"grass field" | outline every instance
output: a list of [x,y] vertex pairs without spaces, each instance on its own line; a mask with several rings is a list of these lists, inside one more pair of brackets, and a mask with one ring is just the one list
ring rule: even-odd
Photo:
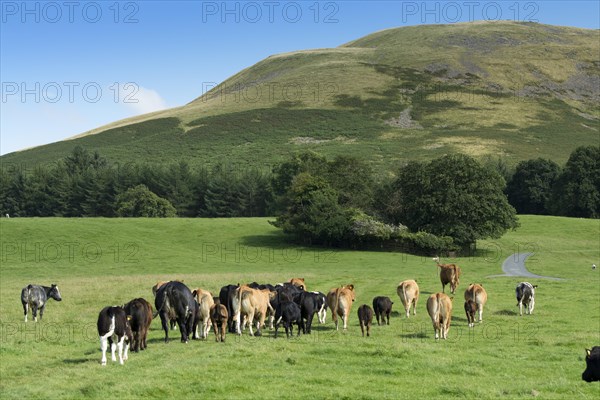
[[[1,244],[0,297],[0,398],[270,398],[521,398],[598,398],[600,385],[583,383],[584,348],[600,344],[600,271],[591,271],[591,264],[600,258],[600,221],[592,220],[522,216],[520,228],[497,241],[480,241],[477,256],[443,260],[457,262],[464,271],[454,304],[455,312],[447,341],[436,342],[425,306],[427,296],[442,289],[432,259],[385,252],[339,251],[286,245],[281,234],[264,219],[1,219],[0,224]],[[314,334],[291,339],[274,339],[267,329],[263,338],[229,335],[225,344],[215,343],[212,330],[208,341],[163,344],[159,321],[153,321],[147,351],[130,355],[124,367],[112,362],[102,368],[95,324],[99,309],[141,296],[153,302],[150,287],[159,279],[183,279],[188,286],[207,288],[215,293],[224,284],[255,281],[277,283],[295,276],[305,277],[309,290],[326,291],[337,285],[354,282],[357,295],[347,332],[336,332],[329,316],[326,325],[315,324]],[[518,317],[514,289],[520,278],[486,278],[501,273],[501,262],[512,253],[534,250],[535,254],[526,264],[533,273],[562,277],[565,281],[536,280],[536,308],[533,316]],[[19,291],[29,283],[58,283],[64,301],[48,303],[43,322],[24,324]],[[356,316],[358,305],[371,302],[375,295],[388,295],[395,303],[391,326],[374,326],[370,338],[361,338]],[[469,330],[462,308],[462,293],[469,282],[482,282],[489,296],[483,323]],[[401,305],[395,291],[398,281],[416,277],[422,290],[416,317],[407,320],[400,316]]]

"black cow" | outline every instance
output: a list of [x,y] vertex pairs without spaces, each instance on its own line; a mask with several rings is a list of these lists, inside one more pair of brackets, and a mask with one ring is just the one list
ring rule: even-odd
[[517,305],[519,308],[519,312],[522,316],[523,306],[527,307],[525,312],[531,315],[534,309],[535,301],[535,289],[539,286],[533,285],[528,282],[522,282],[517,285],[516,290]]
[[61,301],[62,299],[58,288],[56,284],[53,284],[49,287],[29,284],[29,285],[22,289],[21,296],[21,300],[24,312],[24,321],[27,322],[28,307],[31,307],[33,317],[35,322],[37,322],[37,311],[40,310],[40,321],[42,318],[48,298],[51,298],[57,301]]
[[152,321],[153,311],[151,304],[146,300],[142,298],[136,298],[127,303],[123,307],[129,319],[129,324],[133,333],[132,342],[132,350],[138,352],[147,348],[146,339],[147,341],[147,334]]
[[301,326],[303,333],[307,334],[311,333],[312,326],[312,322],[315,314],[322,310],[324,306],[325,298],[323,294],[312,292],[303,292],[300,297],[301,321]]
[[230,285],[225,286],[221,288],[219,295],[219,302],[225,306],[227,310],[228,316],[227,326],[230,333],[236,333],[236,329],[235,324],[233,321],[234,313],[233,306],[233,302],[235,299],[235,291],[240,285]]
[[367,336],[370,336],[370,330],[372,322],[373,316],[373,311],[368,305],[364,304],[358,308],[358,317],[360,324],[362,335],[364,337],[366,332]]
[[286,338],[293,334],[293,323],[298,323],[298,337],[301,332],[301,320],[302,320],[300,307],[285,293],[279,297],[279,306],[275,314],[276,323],[275,324],[275,338],[277,337],[279,324],[283,323],[286,333]]
[[600,346],[595,346],[590,350],[586,348],[586,369],[582,375],[582,380],[587,382],[600,381]]
[[[105,307],[99,314],[97,325],[101,345],[102,355],[101,364],[106,366],[106,353],[109,343],[111,347],[112,361],[116,361],[115,352],[116,347],[118,347],[119,359],[120,364],[124,364],[124,360],[128,360],[128,352],[129,346],[132,336],[131,330],[125,310],[121,307]],[[125,344],[125,350],[123,348]]]
[[389,321],[393,303],[389,297],[382,296],[378,296],[373,299],[373,309],[376,316],[377,321],[378,325],[385,324],[387,318],[387,325],[389,325]]
[[159,288],[156,295],[155,302],[156,310],[161,319],[162,327],[165,332],[165,344],[169,341],[168,335],[169,329],[168,323],[171,316],[176,319],[181,333],[181,342],[187,343],[192,332],[194,320],[195,306],[195,300],[189,288],[183,283],[176,281],[171,281]]

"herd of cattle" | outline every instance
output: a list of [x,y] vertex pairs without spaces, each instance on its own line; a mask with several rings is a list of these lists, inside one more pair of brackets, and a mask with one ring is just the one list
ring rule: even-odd
[[[97,323],[102,353],[102,365],[106,365],[106,353],[110,344],[112,360],[116,361],[115,349],[122,365],[128,357],[129,345],[135,353],[146,348],[146,339],[153,317],[160,316],[162,329],[165,333],[165,342],[169,342],[169,330],[180,328],[181,342],[187,343],[191,339],[206,339],[212,325],[217,343],[225,341],[226,332],[241,334],[244,329],[248,329],[250,335],[259,337],[268,317],[269,327],[277,338],[279,326],[283,325],[287,337],[293,334],[293,325],[297,324],[297,334],[310,334],[314,315],[318,316],[319,323],[325,323],[328,307],[337,330],[341,319],[345,330],[348,325],[348,320],[355,297],[354,285],[350,284],[331,289],[327,294],[307,291],[304,278],[293,278],[288,282],[275,285],[252,283],[245,285],[227,285],[221,288],[219,296],[215,297],[208,291],[199,288],[190,289],[181,281],[159,282],[151,288],[155,298],[155,311],[149,302],[142,298],[136,298],[124,305],[106,307],[100,311]],[[431,318],[436,339],[447,339],[452,316],[452,298],[445,294],[445,286],[450,284],[450,292],[454,295],[462,272],[456,264],[439,264],[439,258],[433,258],[440,270],[442,292],[430,295],[426,304],[428,313]],[[48,299],[63,300],[56,284],[49,286],[30,285],[22,289],[21,298],[26,323],[29,308],[36,323],[38,309],[41,320]],[[389,297],[379,295],[373,299],[373,309],[365,303],[358,308],[358,319],[363,336],[369,336],[374,314],[378,324],[389,324],[393,303]],[[476,319],[482,323],[483,309],[487,301],[487,293],[481,284],[470,284],[464,292],[464,308],[469,328],[473,327]],[[405,309],[406,317],[410,318],[410,309],[415,316],[419,295],[419,286],[415,280],[404,280],[397,287],[397,293]],[[520,315],[524,307],[527,314],[533,314],[536,286],[524,281],[517,285],[515,292]],[[600,380],[600,346],[596,346],[586,352],[586,368],[581,378],[588,382]]]

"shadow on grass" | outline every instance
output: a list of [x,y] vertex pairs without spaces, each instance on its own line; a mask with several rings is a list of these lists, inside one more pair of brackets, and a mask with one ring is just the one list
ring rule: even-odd
[[515,316],[519,314],[517,312],[513,310],[509,310],[505,309],[506,310],[501,310],[494,312],[494,315],[498,315]]
[[413,333],[401,334],[400,337],[408,339],[423,339],[429,337],[423,332],[416,332],[418,333]]
[[89,362],[94,361],[94,359],[86,358],[79,358],[75,359],[67,359],[63,360],[63,363],[68,364],[81,364]]

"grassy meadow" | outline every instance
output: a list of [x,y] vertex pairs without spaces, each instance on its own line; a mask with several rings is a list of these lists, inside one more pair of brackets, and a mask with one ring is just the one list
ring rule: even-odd
[[[464,273],[454,301],[454,316],[447,341],[436,342],[425,305],[427,296],[441,289],[434,262],[429,258],[387,252],[343,251],[294,246],[286,243],[281,233],[262,219],[0,219],[1,250],[0,285],[0,398],[13,398],[306,398],[530,398],[598,398],[600,385],[583,383],[584,348],[600,344],[600,271],[591,271],[591,264],[599,262],[599,220],[522,216],[520,228],[495,241],[481,241],[476,255],[442,261],[459,263]],[[121,304],[141,295],[153,303],[151,287],[157,280],[183,279],[188,286],[210,289],[215,295],[224,284],[254,281],[276,283],[295,277],[305,277],[308,289],[325,292],[340,284],[355,283],[357,296],[346,332],[336,332],[329,314],[325,325],[314,324],[313,334],[287,340],[284,335],[276,340],[267,328],[261,338],[228,335],[226,343],[215,343],[212,330],[208,340],[180,344],[177,330],[173,341],[164,345],[159,319],[152,322],[147,351],[130,355],[124,366],[110,362],[105,368],[100,365],[101,354],[95,325],[98,313],[106,305]],[[519,317],[513,290],[522,277],[487,278],[501,272],[502,261],[514,252],[536,252],[526,265],[533,273],[561,277],[566,281],[529,280],[538,286],[534,315]],[[29,283],[58,284],[64,301],[49,301],[43,322],[24,324],[19,291]],[[379,295],[388,295],[395,303],[390,326],[373,326],[371,338],[362,338],[356,316],[357,307]],[[489,296],[482,323],[469,330],[463,310],[463,292],[469,282],[482,282]],[[405,319],[396,292],[398,281],[416,277],[422,291],[415,318]]]

